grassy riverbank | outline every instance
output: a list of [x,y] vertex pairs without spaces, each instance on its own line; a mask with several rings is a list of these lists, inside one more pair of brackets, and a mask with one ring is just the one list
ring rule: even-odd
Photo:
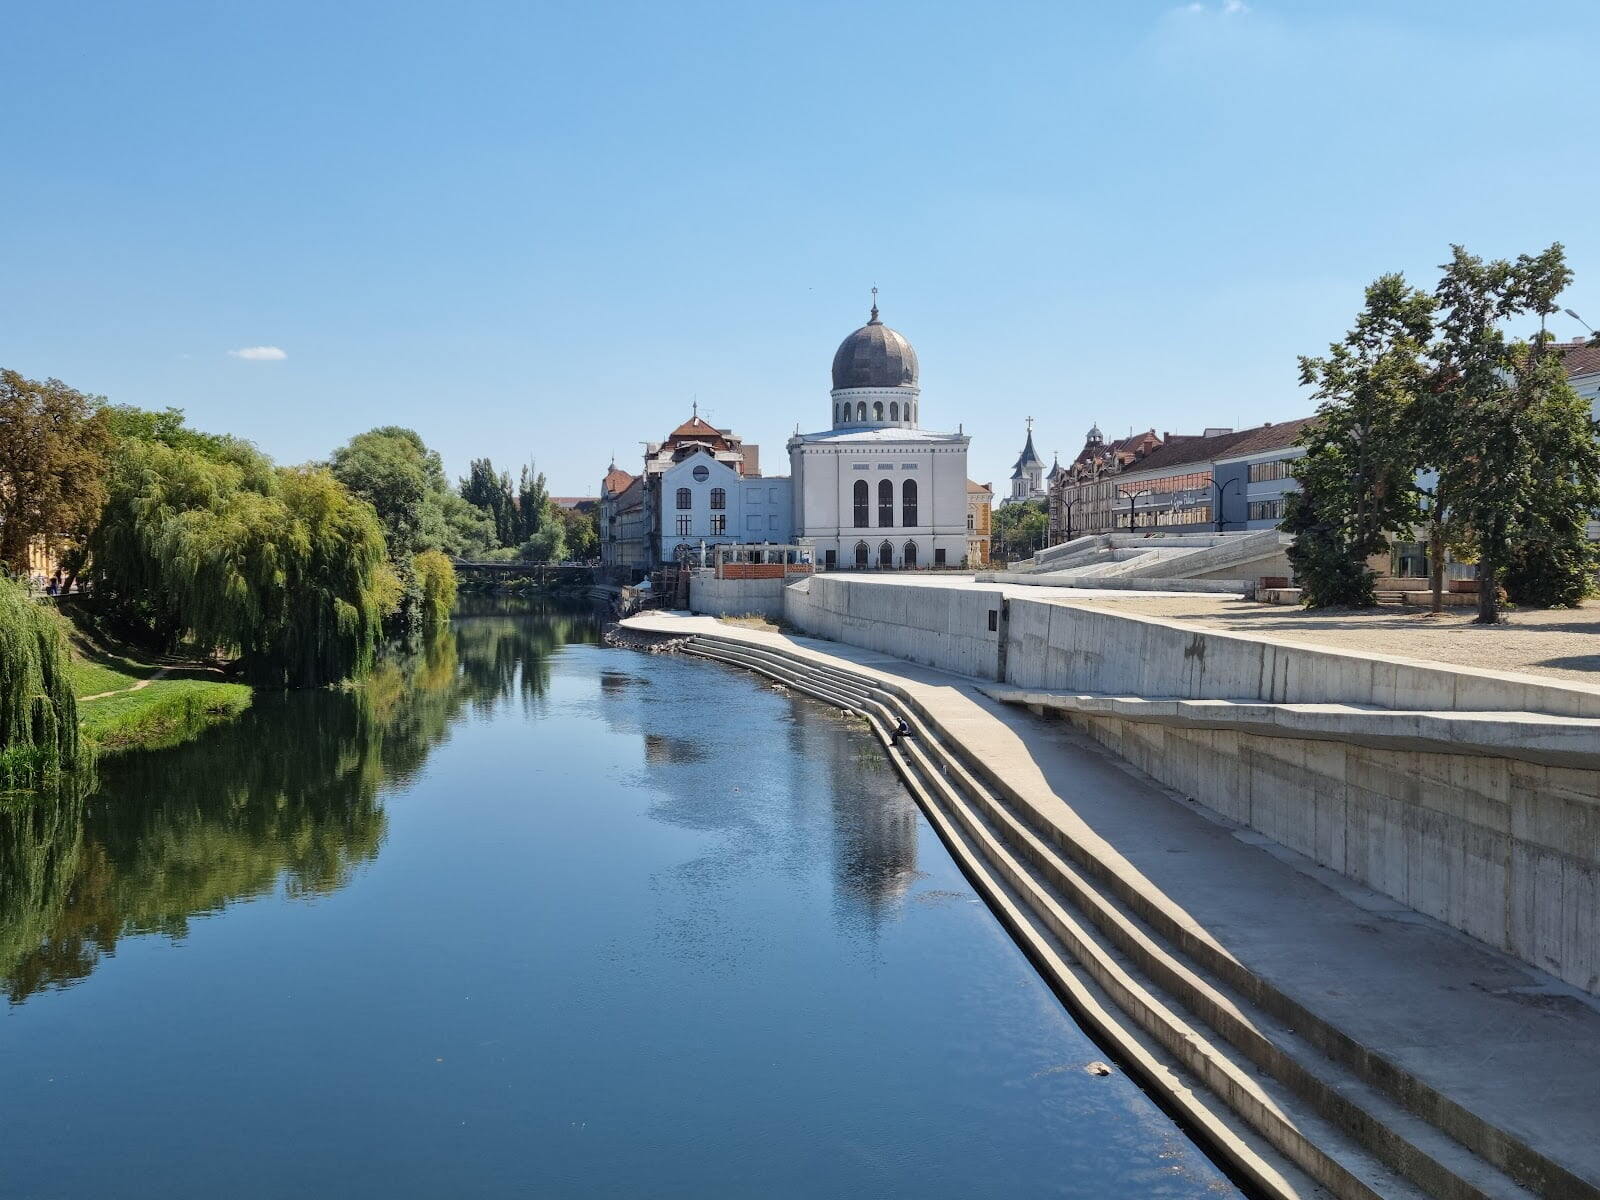
[[210,725],[233,718],[249,706],[253,690],[247,685],[227,681],[222,672],[205,664],[157,658],[118,642],[96,629],[82,610],[70,604],[62,606],[72,656],[71,679],[77,700],[80,727],[86,739],[102,752],[160,748],[181,743]]

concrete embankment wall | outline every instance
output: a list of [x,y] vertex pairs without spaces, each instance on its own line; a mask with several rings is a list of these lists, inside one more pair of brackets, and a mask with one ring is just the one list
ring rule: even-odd
[[690,577],[690,607],[694,612],[717,616],[761,615],[776,621],[784,616],[784,582],[783,578],[718,579],[712,570],[695,570]]
[[813,635],[887,653],[919,663],[992,680],[997,679],[1004,624],[1001,592],[925,584],[876,584],[835,575],[819,575],[785,590],[784,614],[791,625]]
[[[1491,745],[1476,754],[1437,753],[1076,714],[1071,722],[1154,778],[1324,865],[1591,992],[1600,992],[1600,772],[1496,756]],[[808,633],[960,673],[1043,691],[1279,703],[1337,703],[1427,712],[1531,712],[1600,718],[1600,691],[1547,681],[1271,642],[1153,619],[1023,599],[1004,600],[1000,590],[881,583],[824,575],[785,590],[783,611],[789,623]]]
[[1552,767],[1500,757],[1384,750],[1329,741],[1275,737],[1074,715],[1070,722],[1154,778],[1319,863],[1593,993],[1600,989],[1600,772]]

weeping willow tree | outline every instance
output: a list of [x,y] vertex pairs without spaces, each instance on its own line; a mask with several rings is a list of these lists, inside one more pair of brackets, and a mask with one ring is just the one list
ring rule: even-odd
[[396,602],[398,585],[386,561],[383,534],[371,506],[355,498],[325,470],[277,467],[252,447],[236,441],[154,440],[132,437],[118,447],[102,518],[90,539],[91,575],[97,599],[114,616],[171,650],[183,642],[203,652],[232,658],[251,682],[281,686],[315,686],[357,674],[372,662],[383,616]]
[[23,585],[0,575],[0,789],[30,787],[59,773],[75,771],[87,763],[88,753],[79,736],[76,704],[69,674],[70,661],[65,638],[56,615],[32,599]]
[[457,577],[450,560],[437,550],[427,550],[415,556],[413,566],[421,596],[421,619],[424,630],[435,633],[446,625],[457,598]]

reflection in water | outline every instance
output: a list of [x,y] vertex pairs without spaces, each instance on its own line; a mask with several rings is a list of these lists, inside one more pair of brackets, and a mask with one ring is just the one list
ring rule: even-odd
[[508,694],[536,704],[549,685],[549,656],[567,641],[595,641],[596,629],[588,614],[555,613],[530,621],[526,602],[512,607],[492,601],[468,601],[455,630],[415,645],[394,647],[359,688],[263,695],[235,722],[171,750],[111,757],[101,765],[98,790],[88,797],[68,794],[0,808],[0,982],[12,1002],[84,979],[124,936],[154,933],[177,939],[186,935],[190,918],[281,888],[291,897],[317,896],[338,889],[380,849],[386,827],[379,789],[410,780],[465,710],[487,707]]
[[[916,875],[918,813],[911,795],[892,784],[892,772],[873,741],[841,734],[841,725],[860,731],[862,722],[774,685],[768,687],[788,700],[781,741],[747,740],[734,758],[740,769],[730,772],[721,738],[744,726],[742,713],[708,709],[700,692],[724,693],[718,672],[732,669],[704,662],[656,666],[657,682],[615,669],[601,673],[602,712],[613,730],[642,736],[647,785],[658,795],[650,813],[654,819],[683,828],[725,835],[693,860],[673,868],[695,896],[704,898],[705,888],[762,870],[769,861],[803,860],[818,838],[816,795],[828,795],[827,827],[819,832],[832,850],[834,914],[839,925],[870,937],[893,912]],[[756,777],[786,797],[781,807],[764,807],[754,799]],[[695,922],[679,913],[674,936],[685,939]],[[705,953],[715,954],[719,929],[707,923]]]

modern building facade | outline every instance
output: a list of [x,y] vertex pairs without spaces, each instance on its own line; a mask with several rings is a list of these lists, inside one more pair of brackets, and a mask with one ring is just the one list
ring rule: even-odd
[[829,429],[793,436],[788,443],[792,483],[794,539],[812,547],[820,569],[958,566],[967,556],[967,452],[970,439],[962,433],[940,433],[921,428],[919,369],[916,353],[904,336],[882,324],[874,297],[869,322],[844,339],[833,358]]
[[1304,448],[1294,444],[1314,419],[1309,417],[1276,424],[1268,424],[1251,431],[1219,454],[1213,464],[1216,498],[1219,502],[1215,527],[1218,532],[1264,529],[1278,526],[1284,515],[1287,495],[1298,488],[1292,473],[1295,461],[1304,454]]

